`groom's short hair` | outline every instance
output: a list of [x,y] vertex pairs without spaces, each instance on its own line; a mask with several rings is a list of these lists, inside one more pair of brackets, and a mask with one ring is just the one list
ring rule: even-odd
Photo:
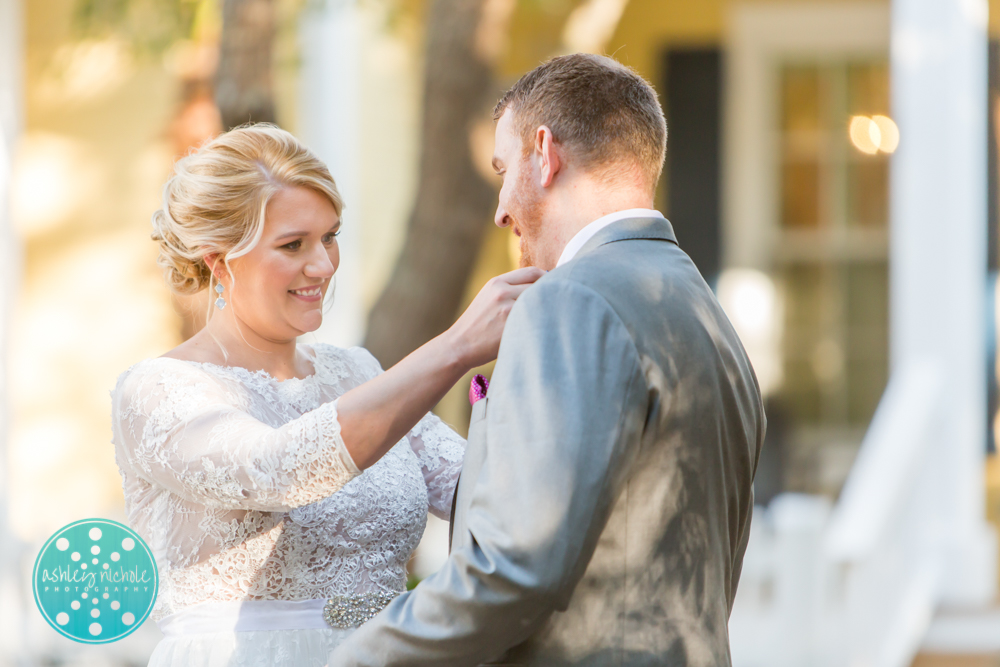
[[608,57],[589,54],[573,54],[553,58],[523,76],[504,94],[495,107],[493,117],[497,122],[506,110],[514,112],[514,132],[521,135],[525,156],[533,149],[535,132],[541,124],[549,127],[556,142],[560,144],[586,169],[598,169],[615,165],[632,163],[641,170],[652,187],[658,182],[665,156],[667,132],[666,122],[655,91],[650,84],[632,69]]

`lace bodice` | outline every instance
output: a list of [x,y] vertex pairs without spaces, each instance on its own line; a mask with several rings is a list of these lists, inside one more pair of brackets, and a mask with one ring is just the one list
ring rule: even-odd
[[428,510],[446,519],[464,454],[464,440],[430,413],[377,463],[359,474],[341,439],[334,399],[381,372],[378,362],[363,348],[343,349],[322,345],[300,346],[311,359],[316,373],[304,379],[276,380],[264,372],[158,357],[137,363],[121,375],[112,394],[114,443],[130,525],[147,541],[155,555],[161,581],[154,621],[200,602],[258,599],[306,600],[358,593],[403,591],[405,584],[405,567],[424,530]]

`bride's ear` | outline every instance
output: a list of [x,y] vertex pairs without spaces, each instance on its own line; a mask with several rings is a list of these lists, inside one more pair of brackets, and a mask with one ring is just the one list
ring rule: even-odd
[[209,253],[204,256],[203,260],[213,274],[216,281],[220,281],[223,274],[223,267],[221,266],[220,253]]

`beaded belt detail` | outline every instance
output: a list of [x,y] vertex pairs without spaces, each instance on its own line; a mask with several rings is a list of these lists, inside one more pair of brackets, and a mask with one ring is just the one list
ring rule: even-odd
[[329,626],[339,629],[345,629],[358,627],[375,616],[400,594],[400,592],[390,593],[378,592],[380,593],[372,593],[341,595],[328,599],[323,609],[323,618]]

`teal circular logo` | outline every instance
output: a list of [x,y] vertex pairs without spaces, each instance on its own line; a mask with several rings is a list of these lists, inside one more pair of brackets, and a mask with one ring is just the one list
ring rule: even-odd
[[33,590],[36,603],[44,618],[57,632],[75,641],[94,644],[111,642],[124,638],[140,626],[152,611],[157,596],[158,578],[154,557],[146,544],[131,528],[107,519],[86,519],[69,524],[50,537],[37,557],[33,572]]

